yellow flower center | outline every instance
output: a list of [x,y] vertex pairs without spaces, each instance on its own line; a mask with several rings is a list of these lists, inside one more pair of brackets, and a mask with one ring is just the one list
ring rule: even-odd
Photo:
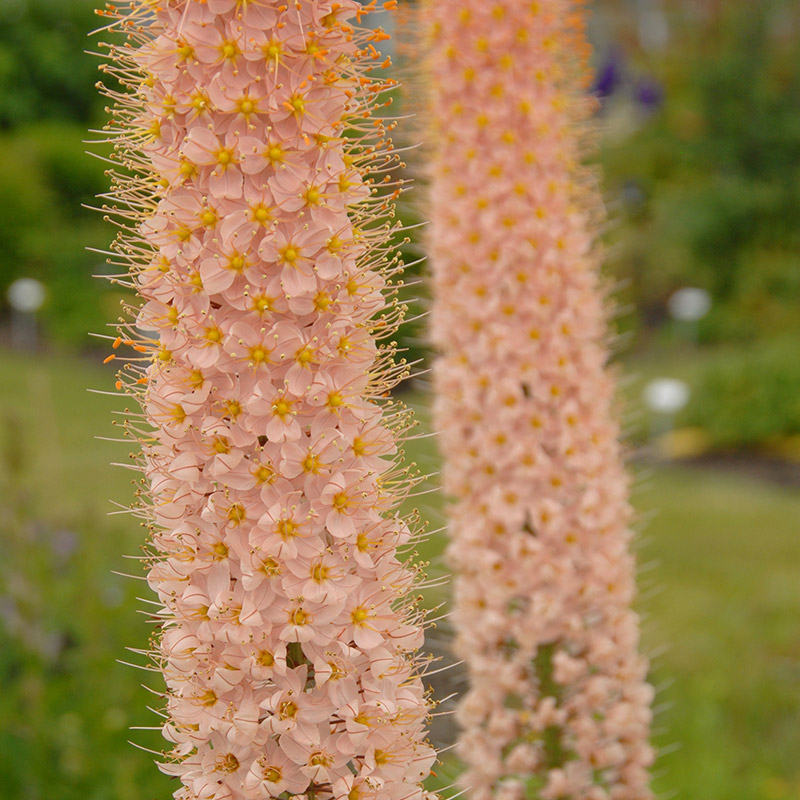
[[334,495],[333,502],[333,506],[336,510],[341,511],[345,509],[349,504],[349,499],[348,495],[344,492],[340,492]]
[[273,413],[283,419],[291,412],[291,401],[289,401],[284,398],[281,398],[273,404]]
[[264,649],[263,651],[260,651],[256,659],[259,664],[266,667],[270,667],[274,665],[275,661],[273,653]]
[[272,468],[267,465],[262,464],[257,467],[253,473],[259,483],[263,483],[271,481],[274,477],[274,472]]
[[306,612],[301,607],[292,611],[290,615],[290,622],[297,626],[302,626],[308,624],[311,620],[311,615]]
[[275,783],[279,782],[282,778],[282,773],[280,769],[276,767],[268,767],[263,770],[263,777],[266,782],[271,782]]
[[235,42],[231,41],[227,41],[222,44],[219,49],[221,54],[225,59],[232,60],[239,54],[239,50]]
[[284,152],[282,146],[275,144],[277,145],[272,145],[267,149],[266,154],[267,158],[274,164],[283,162],[284,158]]
[[210,228],[215,226],[218,220],[216,213],[211,209],[207,209],[202,212],[200,216],[200,220],[203,226]]
[[366,609],[362,607],[358,607],[352,611],[351,618],[353,624],[360,625],[364,623],[368,618],[368,613]]
[[263,363],[267,360],[269,353],[263,346],[257,346],[250,349],[250,359],[257,365]]
[[261,224],[271,221],[272,217],[271,210],[262,204],[260,204],[252,208],[253,220]]
[[283,248],[280,252],[283,261],[293,265],[297,260],[299,256],[299,249],[290,244]]

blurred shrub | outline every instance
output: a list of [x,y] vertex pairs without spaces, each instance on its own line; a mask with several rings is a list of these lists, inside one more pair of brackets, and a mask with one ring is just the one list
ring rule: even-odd
[[[3,558],[0,562],[0,679],[5,690],[0,694],[0,783],[4,800],[135,800],[168,795],[169,781],[126,742],[130,737],[150,748],[162,748],[160,736],[153,732],[131,734],[126,728],[133,720],[151,726],[155,718],[145,710],[148,695],[137,685],[142,682],[155,689],[161,682],[148,673],[133,674],[133,670],[114,661],[126,658],[125,645],[145,646],[143,626],[134,611],[136,583],[108,573],[111,565],[123,569],[117,551],[122,545],[119,527],[113,528],[94,511],[56,520],[43,513],[36,497],[44,482],[42,467],[48,460],[35,457],[31,436],[15,413],[0,420],[0,528],[3,532]],[[52,479],[47,485],[49,495],[64,490]]]
[[94,203],[94,195],[106,187],[103,162],[85,155],[82,141],[86,135],[81,125],[49,122],[28,127],[0,136],[0,205],[5,211],[0,217],[0,296],[4,302],[8,286],[15,279],[25,276],[40,279],[48,288],[48,301],[42,313],[45,331],[56,341],[83,348],[89,345],[88,331],[101,331],[107,321],[116,317],[118,293],[105,282],[92,278],[93,274],[107,272],[103,256],[87,251],[86,247],[105,248],[113,234],[111,227],[104,223],[98,213],[82,208],[81,203]]
[[687,423],[704,428],[709,433],[713,445],[721,449],[753,448],[773,439],[800,434],[800,359],[798,355],[797,342],[790,339],[782,339],[753,346],[747,349],[718,356],[704,369],[696,383],[686,415]]
[[39,120],[65,119],[80,122],[87,122],[103,105],[93,87],[97,78],[96,63],[83,53],[93,45],[86,37],[87,32],[100,25],[93,9],[101,4],[91,0],[1,0],[0,5],[0,130],[14,128]]
[[[658,60],[650,56],[650,67],[663,83],[666,102],[659,113],[640,109],[633,132],[606,140],[603,155],[608,184],[623,202],[615,238],[622,250],[615,269],[632,280],[634,300],[646,324],[659,324],[664,317],[667,298],[679,286],[698,285],[709,290],[715,299],[711,314],[700,328],[705,341],[743,340],[753,335],[770,336],[785,323],[800,331],[800,316],[795,312],[800,299],[800,112],[800,53],[793,38],[780,35],[800,23],[798,8],[785,0],[757,4],[735,0],[723,5],[715,27],[698,33],[687,26]],[[636,189],[635,202],[629,202],[631,185]]]

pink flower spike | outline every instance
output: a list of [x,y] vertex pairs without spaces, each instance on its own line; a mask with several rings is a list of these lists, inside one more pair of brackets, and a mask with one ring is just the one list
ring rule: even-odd
[[435,366],[435,415],[444,463],[444,489],[451,498],[449,559],[456,573],[454,611],[457,651],[468,667],[471,687],[461,701],[459,753],[467,768],[460,780],[473,800],[522,800],[533,795],[548,800],[649,800],[651,689],[646,682],[648,664],[639,654],[638,619],[629,606],[635,591],[627,479],[618,437],[612,378],[605,369],[607,316],[600,279],[600,250],[594,239],[602,223],[602,205],[593,174],[581,165],[591,132],[584,3],[577,0],[426,0],[422,12],[429,48],[432,223],[429,242],[435,293],[431,331],[440,353]]
[[385,399],[396,382],[392,346],[384,346],[400,313],[383,292],[397,269],[390,243],[399,235],[388,193],[374,196],[371,187],[400,163],[388,136],[391,125],[372,113],[388,104],[386,93],[394,84],[375,64],[377,32],[358,23],[365,6],[355,0],[309,0],[285,4],[267,0],[177,0],[112,2],[101,13],[124,43],[110,46],[113,151],[124,167],[112,173],[120,215],[132,222],[113,245],[116,260],[125,260],[141,302],[133,320],[121,325],[120,340],[134,355],[119,374],[119,385],[144,411],[127,429],[142,445],[139,463],[150,491],[138,510],[148,525],[147,578],[161,605],[152,661],[165,677],[163,735],[171,747],[161,768],[176,779],[175,800],[378,800],[433,800],[421,785],[436,757],[424,730],[431,706],[416,670],[424,623],[413,599],[416,571],[398,551],[412,534],[397,509],[407,488],[399,461],[400,415],[384,412]]

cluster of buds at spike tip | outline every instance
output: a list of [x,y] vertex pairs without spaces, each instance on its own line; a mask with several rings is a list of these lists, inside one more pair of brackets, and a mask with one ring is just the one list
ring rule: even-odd
[[613,383],[607,371],[607,309],[600,282],[600,254],[594,240],[603,218],[599,194],[581,160],[592,137],[582,8],[573,0],[432,0],[422,7],[429,35],[428,65],[432,82],[431,251],[434,284],[433,337],[441,353],[435,368],[437,425],[440,429],[452,540],[449,553],[455,573],[456,650],[468,665],[471,687],[460,703],[460,756],[467,766],[462,782],[473,800],[539,798],[543,800],[646,800],[649,796],[651,688],[646,682],[647,663],[639,654],[638,616],[630,609],[635,589],[627,479],[618,438]]
[[432,705],[420,676],[424,616],[415,602],[420,568],[405,562],[398,552],[419,533],[416,521],[401,517],[397,507],[416,479],[399,461],[398,442],[412,421],[387,395],[408,369],[387,342],[404,311],[394,300],[401,266],[388,241],[398,231],[391,204],[399,189],[389,122],[376,114],[393,82],[380,71],[386,63],[376,46],[387,34],[360,24],[372,7],[348,0],[117,0],[100,13],[120,36],[103,68],[118,83],[102,89],[114,102],[106,132],[115,145],[106,209],[123,224],[110,260],[125,270],[115,280],[135,288],[139,298],[116,343],[134,346],[119,375],[119,386],[139,401],[143,414],[129,417],[127,431],[142,442],[143,498],[137,509],[152,533],[146,553],[148,580],[161,605],[152,655],[166,682],[163,734],[171,744],[161,768],[181,781],[177,800],[252,800],[274,798],[415,800],[427,796],[421,785],[436,757],[424,733]]

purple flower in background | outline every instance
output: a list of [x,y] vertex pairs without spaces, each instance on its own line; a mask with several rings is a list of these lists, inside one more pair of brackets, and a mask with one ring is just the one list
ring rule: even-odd
[[593,92],[601,99],[607,98],[620,88],[623,80],[624,60],[622,55],[618,48],[615,48],[610,51],[597,71],[593,88]]
[[637,103],[642,110],[648,113],[652,113],[660,109],[664,101],[664,91],[662,86],[656,79],[650,77],[640,78],[635,87],[635,98]]

